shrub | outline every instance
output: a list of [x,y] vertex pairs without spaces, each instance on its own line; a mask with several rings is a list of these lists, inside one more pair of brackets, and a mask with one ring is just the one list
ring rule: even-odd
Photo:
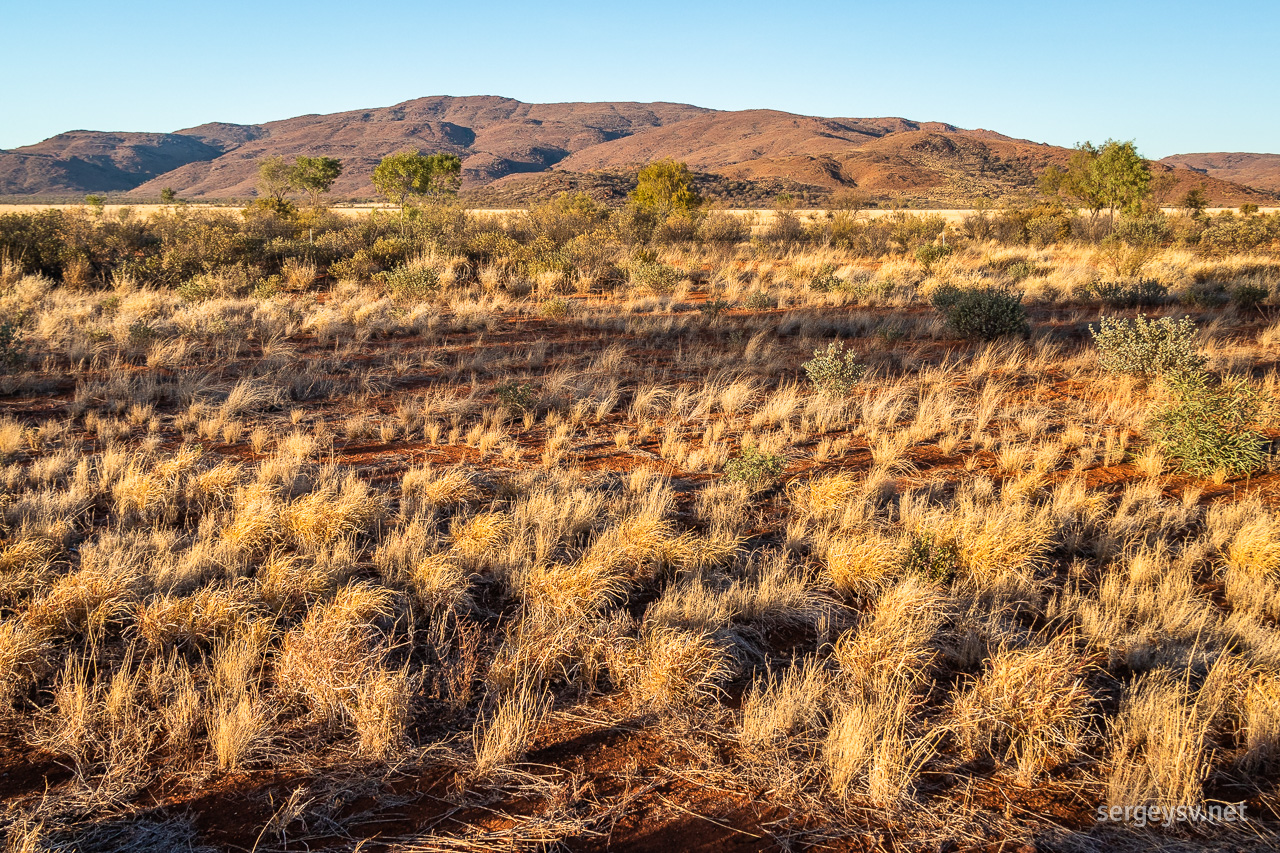
[[765,291],[757,290],[749,294],[744,301],[744,307],[749,310],[769,310],[777,306],[777,300]]
[[522,411],[530,409],[536,404],[536,387],[531,383],[508,382],[495,387],[495,392],[503,406],[508,408]]
[[0,369],[8,370],[15,368],[22,363],[24,353],[23,335],[20,326],[11,319],[6,318],[0,321]]
[[948,256],[952,253],[952,249],[949,245],[929,243],[918,247],[915,251],[915,258],[926,271],[930,271],[935,264]]
[[726,311],[732,308],[733,303],[728,300],[718,298],[710,298],[700,305],[699,309],[703,316],[709,320],[713,320],[717,318]]
[[1101,366],[1108,372],[1147,376],[1166,374],[1187,374],[1201,370],[1206,360],[1198,353],[1195,324],[1190,318],[1149,320],[1140,315],[1132,320],[1104,316],[1097,328],[1090,326],[1090,331],[1096,343]]
[[1264,458],[1263,437],[1252,428],[1262,411],[1264,398],[1244,377],[1229,377],[1215,383],[1205,372],[1175,374],[1169,377],[1170,398],[1150,421],[1148,431],[1152,441],[1167,456],[1177,461],[1179,470],[1198,476],[1210,476],[1221,470],[1236,476],[1258,468]]
[[842,281],[838,288],[842,292],[848,294],[856,304],[873,303],[887,298],[892,294],[895,286],[895,279],[859,272],[846,281]]
[[648,288],[657,293],[671,292],[682,277],[682,273],[675,268],[654,260],[638,259],[631,263],[629,269],[629,275],[631,283],[636,286]]
[[811,382],[823,393],[835,395],[848,394],[866,371],[866,366],[855,362],[856,354],[852,351],[844,351],[844,342],[832,341],[825,351],[819,349],[814,351],[814,358],[802,365]]
[[706,243],[735,244],[750,239],[750,226],[745,218],[734,214],[716,211],[708,214],[703,220],[699,228],[699,236]]
[[726,462],[724,467],[725,479],[734,482],[741,482],[753,491],[760,491],[771,487],[776,484],[785,467],[785,459],[779,455],[767,453],[753,446],[744,446],[739,456]]
[[396,298],[413,300],[427,298],[438,288],[440,281],[439,271],[432,267],[423,266],[399,267],[384,273],[382,277],[390,293]]
[[1016,260],[1005,268],[1005,272],[1013,282],[1018,282],[1037,274],[1037,269],[1033,264],[1026,260]]
[[932,532],[924,531],[913,535],[908,543],[905,555],[904,566],[907,572],[917,574],[933,582],[946,584],[953,580],[959,567],[960,553],[958,544],[952,539],[936,535]]
[[544,301],[538,305],[538,312],[542,317],[550,319],[561,319],[568,316],[570,312],[570,305],[567,300],[560,298],[553,298]]
[[1007,335],[1021,335],[1029,332],[1029,322],[1019,295],[998,287],[989,287],[981,289],[963,289],[952,286],[944,286],[936,291],[933,298],[933,304],[944,316],[951,329],[965,339],[992,340]]
[[1225,287],[1221,282],[1213,281],[1194,282],[1179,295],[1179,301],[1185,306],[1200,308],[1217,308],[1226,304],[1230,299]]
[[1083,298],[1099,301],[1106,306],[1114,309],[1158,305],[1166,300],[1168,293],[1168,287],[1152,279],[1137,279],[1130,281],[1115,280],[1092,282],[1082,288],[1080,294]]
[[1243,311],[1257,310],[1270,295],[1270,289],[1265,285],[1246,281],[1238,283],[1230,289],[1229,294],[1232,303],[1239,309]]
[[834,270],[829,266],[824,266],[816,272],[809,282],[810,289],[817,292],[831,292],[842,288],[846,283],[835,274]]

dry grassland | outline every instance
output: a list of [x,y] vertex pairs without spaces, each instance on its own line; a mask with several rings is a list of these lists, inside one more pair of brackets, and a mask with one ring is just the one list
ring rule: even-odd
[[[1108,269],[1103,250],[1074,244],[1034,248],[952,240],[960,248],[925,268],[908,254],[874,260],[824,246],[679,244],[651,249],[621,280],[520,271],[504,263],[423,250],[405,268],[429,271],[430,292],[397,290],[380,277],[338,279],[294,262],[282,287],[249,295],[218,289],[216,272],[196,287],[157,286],[126,275],[76,286],[5,264],[0,296],[4,316],[21,318],[23,352],[0,379],[0,824],[10,850],[1002,850],[1275,849],[1280,757],[1280,476],[1271,465],[1191,477],[1157,449],[1146,423],[1171,392],[1161,379],[1105,372],[1087,326],[1118,310],[1084,294]],[[1213,375],[1241,375],[1274,401],[1280,389],[1279,261],[1269,254],[1211,256],[1167,248],[1142,260],[1142,273],[1169,289],[1147,315],[1193,318],[1198,351]],[[940,288],[999,285],[1023,297],[1030,332],[983,343],[961,338],[929,301]],[[1096,822],[1100,805],[1201,806],[1245,802],[1248,823],[1137,828]],[[802,365],[838,340],[866,370],[846,387],[816,387]],[[1259,306],[1184,304],[1173,299],[1207,281],[1267,288]],[[1253,424],[1267,442],[1280,438],[1272,407]],[[648,263],[676,271],[671,280],[634,273]]]

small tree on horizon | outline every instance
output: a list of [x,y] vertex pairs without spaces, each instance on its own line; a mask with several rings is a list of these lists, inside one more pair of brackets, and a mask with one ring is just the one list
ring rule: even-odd
[[330,191],[333,184],[341,174],[343,167],[341,161],[328,157],[298,156],[292,168],[290,176],[290,185],[308,195],[313,208],[320,207],[320,196]]
[[1076,207],[1090,210],[1091,220],[1106,208],[1112,221],[1117,210],[1130,214],[1139,212],[1151,189],[1151,174],[1145,160],[1138,154],[1134,141],[1121,142],[1109,139],[1100,148],[1087,141],[1077,145],[1065,168],[1051,164],[1040,176],[1040,190],[1047,195],[1056,195]]
[[400,207],[402,220],[405,208],[411,198],[436,199],[455,195],[460,182],[461,160],[455,155],[442,152],[426,155],[412,149],[406,149],[386,156],[373,170],[372,181],[377,192]]
[[293,166],[286,161],[284,157],[277,155],[263,158],[259,163],[257,189],[260,197],[272,199],[278,205],[283,205],[286,201],[286,196],[292,187],[292,176]]
[[636,188],[630,193],[629,198],[640,209],[664,217],[674,213],[692,213],[700,206],[702,201],[693,186],[693,178],[686,164],[672,159],[665,159],[649,163],[638,172]]
[[1205,211],[1209,204],[1209,200],[1202,186],[1198,186],[1187,191],[1179,202],[1179,207],[1194,219],[1199,219],[1204,216]]

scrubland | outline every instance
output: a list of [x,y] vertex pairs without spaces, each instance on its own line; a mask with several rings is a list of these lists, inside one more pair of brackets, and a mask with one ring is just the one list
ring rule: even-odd
[[[227,849],[564,850],[972,850],[1275,849],[1280,761],[1280,478],[1273,463],[1280,353],[1280,221],[1165,221],[1157,238],[1101,237],[1094,223],[943,222],[913,217],[776,222],[756,238],[723,214],[642,234],[582,203],[478,221],[459,211],[294,222],[177,210],[145,217],[67,212],[7,219],[0,300],[5,366],[0,379],[0,820],[10,851]],[[1227,400],[1252,399],[1205,466],[1161,436],[1183,372],[1193,369]],[[1101,358],[1089,326],[1139,315],[1189,319],[1150,363]],[[1141,827],[1096,822],[1100,805],[1201,806],[1245,802],[1248,822]],[[976,327],[951,309],[972,293],[998,295],[1014,320],[992,330],[982,302]]]

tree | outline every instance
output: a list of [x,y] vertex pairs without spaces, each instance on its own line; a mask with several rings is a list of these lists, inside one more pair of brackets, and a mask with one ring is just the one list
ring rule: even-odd
[[342,163],[335,158],[298,156],[290,172],[290,186],[305,193],[309,196],[313,208],[319,207],[319,198],[321,194],[329,192],[334,182],[342,173]]
[[284,204],[286,195],[292,187],[293,166],[282,157],[277,155],[265,158],[259,162],[259,169],[257,186],[259,195],[264,198],[271,198],[278,206]]
[[161,190],[160,195],[161,202],[165,204],[173,204],[177,199],[176,191],[169,187],[166,187]]
[[1051,164],[1041,175],[1039,183],[1041,191],[1047,195],[1057,195],[1075,207],[1088,210],[1093,219],[1104,205],[1093,165],[1098,155],[1098,149],[1088,141],[1077,145],[1064,168]]
[[1137,213],[1150,192],[1151,173],[1132,141],[1122,142],[1108,140],[1100,148],[1087,141],[1076,146],[1065,169],[1052,164],[1040,176],[1040,188],[1045,194],[1060,196],[1077,207],[1089,210],[1093,218],[1104,208],[1109,211],[1109,218],[1114,219],[1115,212]]
[[372,181],[376,190],[390,201],[398,205],[403,219],[405,207],[411,197],[437,198],[456,194],[460,182],[461,160],[455,155],[444,153],[425,155],[410,148],[384,157],[372,173]]
[[629,198],[638,207],[647,212],[654,213],[664,217],[673,213],[691,213],[700,206],[701,200],[693,186],[693,178],[686,164],[671,158],[650,163],[640,170],[636,187],[630,194]]
[[845,188],[832,193],[829,199],[828,206],[828,211],[842,211],[856,218],[859,213],[868,207],[869,199],[865,193],[855,188]]
[[1151,173],[1144,159],[1138,154],[1133,141],[1120,142],[1109,139],[1099,152],[1094,162],[1094,168],[1104,204],[1109,210],[1109,215],[1113,220],[1116,210],[1129,214],[1135,214],[1141,212],[1142,204],[1150,192]]
[[1204,215],[1204,211],[1208,207],[1209,201],[1203,187],[1195,187],[1186,192],[1180,201],[1179,206],[1190,216],[1194,219],[1199,219]]

